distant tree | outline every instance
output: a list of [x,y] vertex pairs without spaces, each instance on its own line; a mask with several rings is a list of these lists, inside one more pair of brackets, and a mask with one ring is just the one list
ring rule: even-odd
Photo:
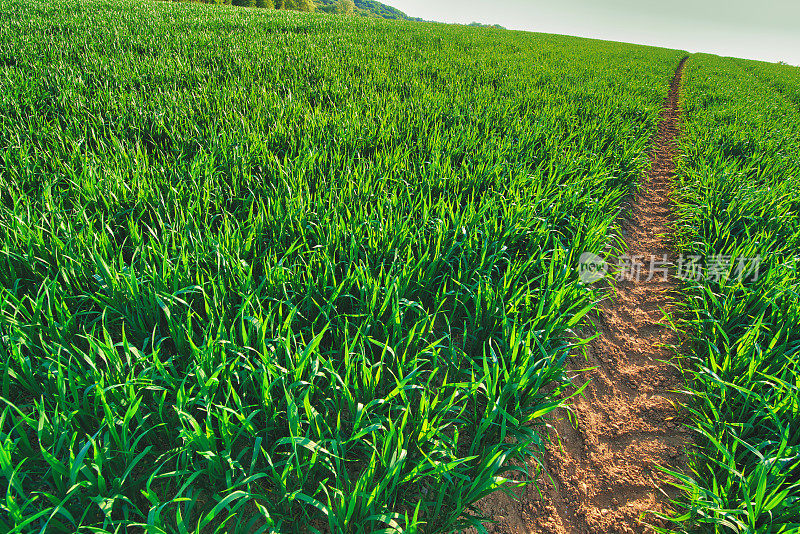
[[339,0],[335,5],[335,12],[341,14],[345,14],[350,15],[354,13],[356,8],[355,4],[353,0]]
[[276,0],[275,5],[277,9],[293,10],[302,11],[314,11],[315,7],[311,0]]
[[257,5],[257,0],[232,0],[232,4],[237,6],[250,7],[256,7]]
[[274,9],[275,7],[275,3],[271,0],[256,0],[256,6],[262,8]]
[[506,28],[498,24],[493,24],[493,25],[476,22],[469,23],[468,26],[475,27],[493,28],[502,29],[506,29]]

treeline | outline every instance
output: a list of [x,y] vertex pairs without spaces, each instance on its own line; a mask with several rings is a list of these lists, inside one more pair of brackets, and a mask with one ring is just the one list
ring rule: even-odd
[[386,5],[374,0],[353,0],[357,8],[369,16],[376,16],[381,18],[397,20],[423,21],[423,19],[408,16],[407,14],[400,10],[390,6]]
[[330,13],[343,14],[356,14],[358,8],[357,7],[353,0],[316,0],[316,10]]
[[502,29],[507,29],[501,25],[497,24],[488,24],[476,22],[469,23],[468,26],[473,27],[493,28]]
[[397,9],[373,0],[187,0],[204,3],[223,4],[250,7],[304,11],[317,11],[329,13],[382,18],[396,20],[422,20],[410,17],[403,12]]

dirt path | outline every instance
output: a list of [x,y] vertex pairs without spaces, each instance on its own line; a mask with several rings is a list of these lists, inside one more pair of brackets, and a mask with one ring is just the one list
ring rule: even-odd
[[681,340],[678,334],[665,326],[663,310],[669,311],[674,305],[678,283],[657,267],[650,273],[651,255],[660,260],[665,255],[674,260],[668,237],[672,220],[671,179],[677,147],[675,138],[679,130],[678,94],[685,58],[680,64],[671,85],[658,129],[651,168],[641,189],[629,204],[632,215],[621,223],[628,248],[627,257],[643,257],[639,279],[616,281],[616,295],[603,303],[595,320],[599,336],[588,348],[588,363],[580,357],[573,358],[572,369],[597,367],[590,371],[574,373],[576,384],[592,379],[583,396],[574,401],[577,428],[562,414],[553,422],[554,432],[545,459],[545,464],[556,485],[545,476],[540,479],[541,498],[535,487],[528,487],[519,503],[498,492],[481,502],[481,509],[499,522],[488,530],[507,533],[636,533],[649,531],[641,518],[650,510],[663,510],[669,499],[662,493],[671,491],[657,465],[679,467],[685,462],[684,449],[689,437],[680,424],[674,402],[678,400],[672,391],[681,385],[681,373],[663,361],[672,359]]

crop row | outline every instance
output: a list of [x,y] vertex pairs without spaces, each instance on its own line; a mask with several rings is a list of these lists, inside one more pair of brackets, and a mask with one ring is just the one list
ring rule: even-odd
[[683,108],[685,115],[681,157],[678,167],[682,243],[685,253],[699,256],[704,264],[727,267],[689,284],[685,310],[688,329],[694,339],[687,367],[688,385],[694,394],[692,417],[698,439],[689,472],[680,476],[686,512],[681,516],[687,531],[714,532],[796,532],[800,527],[800,281],[800,216],[800,111],[797,106],[797,68],[704,55],[694,55],[688,65],[684,85]]
[[681,53],[635,46],[490,30],[131,0],[1,0],[0,32],[0,471],[6,494],[0,505],[1,528],[13,532],[195,532],[336,531],[448,531],[477,521],[472,504],[510,479],[526,482],[534,475],[507,469],[535,461],[542,419],[576,390],[563,373],[564,359],[577,343],[570,331],[598,297],[578,282],[575,265],[582,251],[603,252],[621,199],[641,174],[666,87]]

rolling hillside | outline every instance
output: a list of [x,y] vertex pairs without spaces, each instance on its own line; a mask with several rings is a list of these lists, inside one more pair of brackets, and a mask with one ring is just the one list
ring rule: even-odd
[[421,19],[410,17],[400,10],[373,0],[315,0],[316,8],[317,11],[346,14],[354,14],[369,17],[382,18],[392,20],[415,21],[421,21]]

